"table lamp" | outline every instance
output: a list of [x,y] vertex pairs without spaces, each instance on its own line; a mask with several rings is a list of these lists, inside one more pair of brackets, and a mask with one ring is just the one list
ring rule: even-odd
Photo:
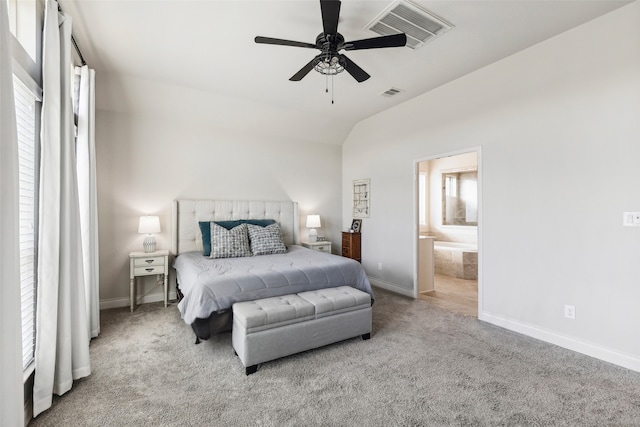
[[145,253],[154,252],[156,249],[156,241],[153,233],[159,233],[161,230],[160,226],[159,217],[155,216],[148,215],[146,216],[141,216],[139,222],[138,233],[147,235],[144,240],[143,245]]
[[307,228],[310,228],[309,235],[309,241],[312,242],[316,242],[317,240],[317,236],[318,236],[316,228],[317,228],[321,227],[320,216],[315,214],[312,214],[307,216],[307,220],[306,225]]

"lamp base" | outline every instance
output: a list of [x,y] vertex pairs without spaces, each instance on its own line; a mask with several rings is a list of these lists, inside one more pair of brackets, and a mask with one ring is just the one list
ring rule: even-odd
[[311,228],[309,232],[309,242],[316,242],[317,240],[317,235],[318,237],[317,231],[315,228]]
[[144,252],[146,253],[155,252],[156,248],[156,241],[154,236],[152,235],[147,235],[147,236],[144,240],[143,244]]

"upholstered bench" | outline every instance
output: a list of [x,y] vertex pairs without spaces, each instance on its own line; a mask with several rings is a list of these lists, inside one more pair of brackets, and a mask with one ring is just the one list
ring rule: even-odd
[[233,317],[232,340],[234,349],[245,367],[246,376],[257,371],[258,364],[358,336],[366,340],[370,338],[371,328],[371,299],[369,294],[348,286],[343,286],[295,294],[237,303],[233,305]]

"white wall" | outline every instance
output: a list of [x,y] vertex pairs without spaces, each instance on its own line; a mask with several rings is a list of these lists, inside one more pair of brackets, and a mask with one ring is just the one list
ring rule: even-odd
[[[307,213],[320,213],[323,227],[318,232],[332,239],[335,252],[339,251],[341,214],[340,209],[341,147],[336,145],[305,142],[261,134],[247,127],[233,131],[218,125],[212,126],[201,120],[187,121],[184,116],[174,118],[152,114],[144,115],[98,110],[96,136],[97,153],[100,256],[100,298],[102,308],[127,305],[129,284],[128,252],[142,250],[143,236],[137,234],[138,217],[146,213],[160,215],[162,233],[157,236],[158,248],[170,249],[172,200],[179,198],[194,198],[290,200],[299,202],[300,223],[304,227]],[[147,278],[138,296],[151,292],[150,300],[160,300],[162,294],[153,277]],[[301,227],[300,238],[306,241],[308,230]],[[102,81],[103,90],[108,90],[109,81]]]
[[[639,311],[636,304],[640,299],[640,228],[622,228],[622,211],[640,211],[640,119],[640,3],[636,2],[357,124],[343,146],[343,227],[351,221],[349,205],[351,179],[371,178],[371,217],[363,223],[363,264],[369,274],[402,292],[413,288],[414,242],[414,160],[481,145],[482,203],[480,234],[482,276],[480,318],[640,371]],[[563,304],[576,305],[576,321],[563,318]],[[383,272],[375,271],[377,262],[383,262]]]

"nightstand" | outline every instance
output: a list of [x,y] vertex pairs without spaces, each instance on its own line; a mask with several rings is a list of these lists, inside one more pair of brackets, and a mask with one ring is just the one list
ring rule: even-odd
[[361,263],[361,234],[359,233],[342,232],[342,256],[354,259]]
[[169,250],[158,250],[153,252],[132,252],[129,254],[130,262],[130,308],[133,313],[135,305],[136,295],[136,277],[155,275],[163,275],[164,287],[164,306],[168,307],[168,294]]
[[331,242],[329,241],[319,241],[315,242],[302,242],[302,246],[313,250],[324,252],[331,254]]

